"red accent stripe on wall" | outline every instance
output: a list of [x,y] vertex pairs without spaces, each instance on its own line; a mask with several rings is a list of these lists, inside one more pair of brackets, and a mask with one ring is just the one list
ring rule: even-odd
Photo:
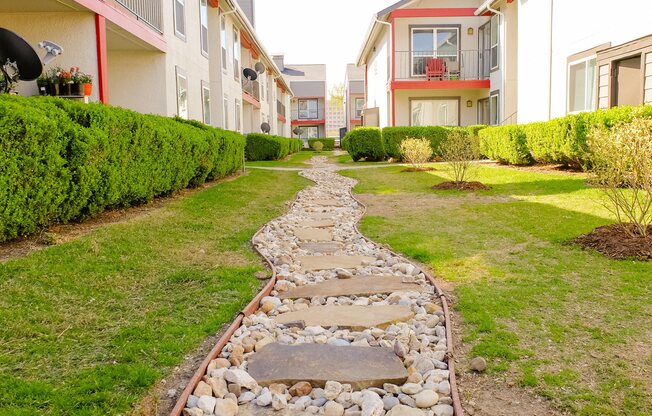
[[323,119],[319,120],[292,120],[291,124],[294,125],[317,125],[324,124],[327,122]]
[[390,16],[393,18],[407,18],[430,17],[471,17],[475,16],[476,8],[416,8],[412,9],[399,9],[391,12]]
[[106,18],[99,14],[95,14],[96,43],[97,51],[98,77],[98,88],[100,101],[105,104],[108,104],[108,83],[107,74],[108,70],[107,65],[107,52],[106,29]]
[[277,117],[277,119],[283,123],[286,123],[286,119],[285,116],[278,114]]
[[208,0],[208,3],[211,7],[216,8],[219,6],[218,1],[219,0]]
[[243,92],[243,100],[251,104],[255,107],[259,109],[260,109],[261,105],[259,101],[254,97],[248,93],[244,91]]
[[420,89],[430,90],[434,89],[486,89],[490,88],[490,80],[456,80],[428,81],[422,80],[424,81],[393,81],[391,84],[391,90]]

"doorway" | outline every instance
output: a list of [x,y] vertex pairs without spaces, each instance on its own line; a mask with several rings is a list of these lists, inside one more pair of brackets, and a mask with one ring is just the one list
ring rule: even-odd
[[636,106],[642,104],[642,87],[641,64],[642,63],[641,56],[637,56],[617,61],[614,62],[614,80],[613,84],[615,89],[613,97],[614,99],[613,106],[630,105]]

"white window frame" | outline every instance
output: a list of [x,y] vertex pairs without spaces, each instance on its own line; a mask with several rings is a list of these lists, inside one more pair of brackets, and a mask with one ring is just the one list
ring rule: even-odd
[[[501,125],[500,108],[500,91],[495,91],[490,93],[489,100],[489,119],[490,125],[496,126],[497,125]],[[492,112],[492,107],[495,99],[495,110],[496,111]],[[494,118],[495,115],[495,120]]]
[[[356,97],[354,101],[354,119],[358,120],[362,118],[362,112],[364,108],[364,98],[358,97]],[[359,102],[363,103],[362,104],[359,109],[358,107],[358,102]]]
[[227,70],[228,60],[227,37],[226,21],[226,17],[222,14],[220,17],[220,34],[222,66],[223,71],[225,74]]
[[457,97],[416,97],[409,100],[410,122],[410,126],[415,126],[413,119],[413,112],[412,105],[414,102],[425,101],[448,101],[455,102],[457,106],[457,119],[455,125],[440,125],[443,126],[459,126],[461,117],[461,103],[459,98]]
[[[177,107],[177,116],[185,119],[189,119],[189,102],[188,95],[189,91],[188,84],[188,78],[185,71],[177,66],[176,69],[176,85]],[[185,80],[185,117],[182,113],[182,95],[181,80]]]
[[235,117],[236,131],[240,133],[242,132],[241,126],[241,105],[240,100],[236,99],[235,100]]
[[[595,111],[597,108],[597,94],[599,74],[598,73],[597,56],[595,55],[590,56],[567,63],[567,96],[566,94],[567,101],[567,114],[575,114],[590,111]],[[588,64],[590,61],[594,61],[595,73],[593,97],[593,102],[590,103],[590,108],[586,108],[581,110],[575,110],[571,111],[570,107],[571,103],[570,95],[571,97],[571,67],[584,63],[585,72],[588,68]],[[585,104],[589,101],[588,96],[589,90],[587,89],[588,77],[586,77],[584,86],[585,90]]]
[[233,56],[234,76],[236,80],[240,81],[240,48],[241,50],[240,41],[240,34],[237,28],[234,25],[233,30]]
[[[303,126],[302,129],[303,131],[300,137],[302,139],[306,140],[316,138],[320,138],[319,133],[319,126]],[[317,133],[316,136],[312,137],[308,137],[307,133],[308,129],[315,129]]]
[[261,101],[266,101],[267,99],[267,82],[266,71],[263,72],[263,73],[259,75],[259,83],[261,91],[260,92],[261,97]]
[[[319,118],[319,100],[317,99],[299,99],[297,103],[297,115],[298,119],[307,120],[314,120]],[[316,113],[315,117],[311,117],[310,114],[310,107],[309,103],[314,101],[316,104]],[[301,102],[307,102],[307,109],[305,110],[301,110],[300,108],[301,106]],[[302,118],[301,113],[302,111],[306,111],[307,112],[307,116]]]
[[[495,70],[500,68],[500,16],[496,14],[491,16],[490,23],[490,50],[489,54],[490,64],[490,70]],[[494,47],[496,50],[496,61],[494,66],[493,57],[493,53]],[[495,32],[495,44],[493,38]],[[495,27],[493,26],[495,21]]]
[[[200,0],[199,3],[200,11],[199,15],[200,19],[200,48],[203,56],[208,57],[209,55],[209,47],[208,24],[208,0]],[[205,45],[206,49],[203,49]]]
[[224,94],[223,101],[223,120],[224,124],[223,125],[225,130],[229,130],[229,103],[228,96]]
[[[459,62],[460,46],[461,39],[460,36],[460,27],[454,26],[434,26],[430,27],[413,27],[410,31],[411,58],[410,63],[410,69],[411,77],[426,77],[424,66],[424,73],[420,74],[414,73],[414,61],[415,57],[414,42],[414,32],[417,31],[431,30],[433,38],[433,46],[434,48],[431,55],[421,55],[416,57],[421,58],[435,58],[437,43],[436,41],[437,37],[437,31],[442,30],[455,30],[457,33],[457,40],[458,44],[456,49],[455,60]],[[453,57],[453,55],[440,55],[443,57]],[[436,57],[440,57],[437,53]]]
[[[186,12],[185,14],[186,8],[186,0],[173,0],[173,22],[175,35],[181,39],[185,41],[186,39]],[[183,27],[181,31],[177,24],[177,4],[181,5],[181,8],[183,12],[182,19]]]
[[208,83],[202,80],[201,85],[202,108],[203,122],[208,125],[211,125],[211,117],[210,94],[210,88]]

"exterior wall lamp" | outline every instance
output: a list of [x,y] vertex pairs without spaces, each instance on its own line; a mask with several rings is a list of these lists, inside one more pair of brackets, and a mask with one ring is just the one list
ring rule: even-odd
[[466,106],[469,108],[470,108],[474,105],[473,104],[472,100],[467,100],[466,102]]
[[469,27],[467,30],[467,34],[472,36],[474,33],[474,31],[473,27]]

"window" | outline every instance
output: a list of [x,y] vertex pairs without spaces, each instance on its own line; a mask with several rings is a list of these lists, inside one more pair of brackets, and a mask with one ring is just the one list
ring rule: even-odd
[[569,64],[568,75],[568,112],[593,111],[596,106],[596,82],[597,78],[596,65],[596,58],[594,57],[582,61]]
[[266,101],[267,82],[266,81],[266,72],[263,72],[263,73],[259,75],[260,80],[259,80],[261,92],[261,99],[262,101]]
[[211,119],[210,96],[210,88],[206,82],[202,81],[202,94],[203,116],[203,123],[210,125],[211,123]]
[[174,0],[174,24],[175,34],[182,39],[185,40],[186,36],[185,23],[185,0]]
[[318,119],[318,99],[308,99],[306,100],[298,100],[298,119]]
[[241,106],[240,102],[237,98],[235,101],[235,124],[236,130],[237,132],[241,132],[241,126],[240,128],[241,118]]
[[208,56],[209,51],[208,44],[208,15],[207,0],[200,0],[200,24],[201,50],[203,55]]
[[233,49],[234,71],[234,75],[236,80],[240,80],[240,68],[239,64],[240,52],[240,48],[239,33],[234,26],[233,35]]
[[302,139],[306,139],[319,138],[319,130],[318,126],[304,126],[300,128],[303,130],[303,131],[300,137]]
[[441,58],[448,62],[458,62],[459,38],[459,29],[455,27],[450,28],[438,28],[412,29],[412,76],[418,76],[425,75],[427,61],[431,58]]
[[459,99],[436,99],[417,99],[411,100],[411,126],[459,126]]
[[229,122],[228,124],[229,117],[228,106],[229,108],[228,96],[225,95],[223,101],[223,123],[224,129],[229,129]]
[[362,116],[362,112],[364,105],[364,99],[362,98],[356,98],[355,101],[355,111],[354,118],[359,120]]
[[487,125],[491,124],[490,117],[489,98],[486,98],[478,100],[478,124]]
[[224,16],[221,16],[220,21],[220,34],[222,61],[222,67],[226,72],[227,66],[227,42],[226,38],[227,34],[226,29],[226,20]]
[[499,38],[500,40],[499,31],[499,15],[492,15],[490,22],[490,53],[491,69],[495,69],[499,67]]
[[490,125],[499,125],[500,123],[499,95],[499,93],[495,92],[490,95],[489,102],[489,117]]
[[187,77],[184,71],[177,67],[176,70],[177,104],[177,115],[181,118],[188,119],[188,84]]

